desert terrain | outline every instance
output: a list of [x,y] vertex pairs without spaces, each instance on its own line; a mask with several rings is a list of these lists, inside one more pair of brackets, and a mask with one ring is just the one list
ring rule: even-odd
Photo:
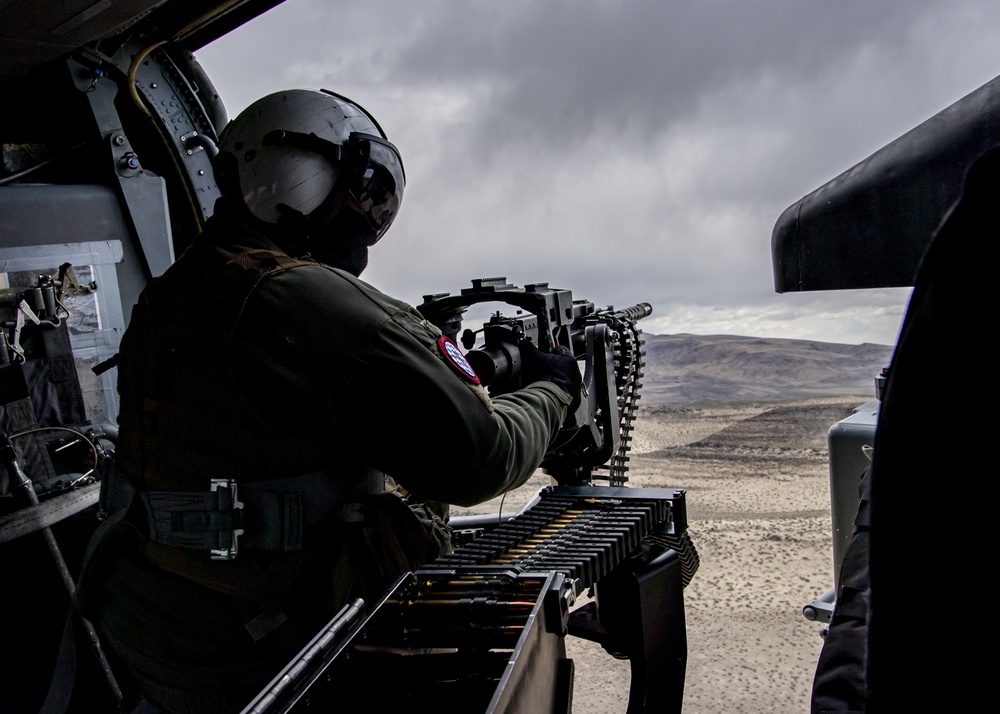
[[[683,711],[687,714],[775,714],[808,712],[812,676],[822,644],[818,624],[804,620],[801,607],[833,585],[827,446],[827,429],[872,397],[859,391],[857,395],[814,397],[782,401],[705,402],[693,404],[651,404],[640,407],[630,465],[630,485],[641,487],[677,487],[686,489],[690,532],[701,559],[700,569],[685,591],[688,654]],[[590,642],[568,636],[567,649],[577,668],[573,711],[590,714],[622,714],[627,708],[630,663],[614,659]],[[506,495],[503,511],[517,510],[549,479],[540,473],[520,489]],[[497,512],[499,499],[464,512]]]

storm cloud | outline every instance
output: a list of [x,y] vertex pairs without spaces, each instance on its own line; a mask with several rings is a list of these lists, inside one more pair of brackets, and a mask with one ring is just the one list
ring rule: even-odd
[[318,0],[290,0],[197,53],[232,115],[258,97],[287,87],[328,87],[353,98],[373,113],[402,153],[408,176],[402,212],[386,238],[375,247],[365,279],[395,296],[417,304],[423,294],[459,290],[475,277],[503,275],[516,284],[547,282],[603,306],[651,302],[655,313],[641,324],[648,333],[720,333],[890,344],[895,340],[909,291],[900,289],[776,295],[772,288],[770,230],[785,207],[1000,73],[1000,4],[982,0],[889,2],[795,0],[603,1],[538,0],[329,3]]

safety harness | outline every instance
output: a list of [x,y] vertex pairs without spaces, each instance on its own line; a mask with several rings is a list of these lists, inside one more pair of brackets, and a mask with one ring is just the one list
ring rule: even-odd
[[[323,467],[328,459],[324,447],[276,439],[267,426],[245,413],[246,409],[202,370],[192,373],[192,383],[185,382],[187,371],[168,378],[177,358],[161,356],[178,344],[197,340],[204,359],[225,371],[230,337],[250,295],[265,278],[295,267],[319,265],[274,251],[258,250],[238,254],[200,277],[200,286],[193,289],[161,284],[159,295],[135,307],[140,314],[134,343],[164,346],[124,358],[132,388],[142,390],[128,402],[131,425],[123,419],[119,448],[123,473],[139,475],[138,483],[154,483],[162,488],[137,490],[119,474],[108,481],[105,499],[131,509],[130,521],[148,541],[222,560],[235,560],[241,546],[282,554],[302,549],[303,530],[324,522],[338,505],[361,492],[371,493],[383,490],[374,477],[365,485],[353,479],[336,479]],[[209,304],[214,323],[208,328],[199,320]],[[219,451],[210,444],[213,437],[231,447]],[[193,336],[183,333],[194,325]],[[143,354],[151,364],[139,363]],[[165,551],[154,547],[147,554]],[[220,374],[218,384],[229,378]]]
[[[283,479],[239,485],[235,480],[213,479],[205,491],[135,491],[148,530],[146,538],[163,545],[201,551],[214,560],[231,560],[236,558],[240,546],[273,552],[288,552],[302,549],[303,530],[326,521],[338,506],[358,494],[356,483],[348,492],[330,473],[322,472]],[[130,498],[127,490],[132,488],[120,477],[107,479],[108,487],[120,492],[105,496],[118,501]],[[381,482],[374,473],[365,491],[376,493]]]

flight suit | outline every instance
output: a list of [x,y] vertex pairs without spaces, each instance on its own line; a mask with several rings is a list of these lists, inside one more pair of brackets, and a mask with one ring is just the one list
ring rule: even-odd
[[[215,712],[241,709],[325,622],[353,597],[377,598],[397,575],[424,562],[427,532],[396,496],[382,494],[384,473],[417,497],[470,506],[523,484],[537,468],[565,416],[571,396],[546,380],[494,399],[443,352],[440,332],[410,306],[386,295],[347,272],[283,254],[268,238],[220,215],[166,273],[144,290],[122,342],[119,361],[120,433],[116,469],[137,492],[123,524],[94,559],[90,606],[104,639],[151,700],[171,709]],[[251,501],[234,559],[210,560],[219,533],[197,529],[220,513],[184,513],[186,499],[221,498],[208,484],[237,484],[236,498]]]

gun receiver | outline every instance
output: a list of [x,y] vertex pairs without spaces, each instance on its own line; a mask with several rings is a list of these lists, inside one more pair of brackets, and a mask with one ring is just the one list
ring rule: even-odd
[[609,485],[624,486],[628,450],[642,375],[642,338],[634,323],[653,312],[649,303],[641,303],[623,310],[597,309],[591,301],[573,299],[571,290],[550,288],[548,283],[536,283],[520,288],[507,282],[505,277],[476,279],[456,296],[449,293],[427,295],[417,309],[454,341],[462,327],[462,316],[474,304],[500,302],[519,308],[513,317],[496,311],[482,329],[483,344],[476,348],[477,332],[467,329],[460,338],[468,360],[492,396],[522,388],[520,347],[527,341],[545,352],[563,344],[583,363],[583,391],[578,409],[564,422],[561,438],[541,466],[563,485],[589,485],[595,478],[609,480]]

